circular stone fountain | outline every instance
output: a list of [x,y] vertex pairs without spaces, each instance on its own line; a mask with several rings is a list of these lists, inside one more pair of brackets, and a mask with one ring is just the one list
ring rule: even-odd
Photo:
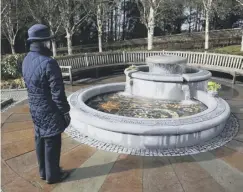
[[76,92],[68,98],[71,106],[71,126],[79,133],[102,143],[128,148],[142,150],[153,149],[157,150],[166,149],[175,149],[184,147],[188,147],[201,144],[219,135],[223,130],[230,115],[230,109],[228,104],[222,99],[218,97],[213,97],[206,92],[207,81],[211,76],[211,72],[204,70],[186,67],[187,59],[175,56],[164,55],[150,57],[146,59],[147,65],[132,67],[125,70],[126,78],[126,83],[116,83],[100,85],[87,88]]

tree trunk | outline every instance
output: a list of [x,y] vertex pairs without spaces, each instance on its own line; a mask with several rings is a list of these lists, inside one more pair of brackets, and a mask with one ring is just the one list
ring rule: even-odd
[[206,51],[209,47],[209,10],[206,10],[205,26],[205,49]]
[[126,8],[125,10],[126,7],[125,0],[123,0],[123,29],[122,33],[123,31],[122,38],[124,41],[125,39],[125,31],[126,17]]
[[52,42],[52,46],[53,56],[56,57],[57,55],[57,47],[56,42],[53,38]]
[[154,23],[155,25],[154,16],[154,9],[151,5],[150,9],[148,21],[148,32],[147,36],[148,34],[148,40],[147,38],[148,44],[148,50],[152,50],[153,48],[153,44],[154,28]]
[[[56,40],[54,39],[51,40],[52,44],[52,48],[53,56],[55,57],[57,54],[57,49]],[[52,22],[49,21],[50,28],[51,34],[53,37],[55,35],[54,31],[52,27]]]
[[115,23],[115,28],[114,33],[115,31],[114,38],[116,42],[117,40],[117,7],[115,7],[115,16],[114,21],[115,19],[114,25]]
[[99,48],[99,52],[102,52],[102,34],[99,34],[98,37]]
[[196,12],[195,25],[195,30],[197,33],[198,23],[198,7],[196,8]]
[[242,31],[242,35],[241,48],[241,52],[243,52],[243,29]]
[[10,37],[9,40],[10,45],[12,54],[16,54],[15,47],[15,37]]
[[189,22],[188,20],[189,26],[189,33],[191,33],[191,28],[192,18],[191,20],[192,15],[191,17],[192,11],[190,6],[189,11]]
[[97,21],[98,35],[98,40],[99,52],[102,52],[102,27],[101,12],[101,7],[100,3],[97,7]]
[[10,43],[12,54],[16,54],[15,47],[14,48],[14,43]]
[[72,35],[69,31],[69,30],[66,29],[66,35],[67,41],[68,51],[68,55],[72,55],[73,54],[72,45]]
[[110,14],[111,20],[111,25],[110,28],[111,26],[110,31],[110,38],[112,42],[114,41],[113,34],[113,8],[111,11],[111,16]]

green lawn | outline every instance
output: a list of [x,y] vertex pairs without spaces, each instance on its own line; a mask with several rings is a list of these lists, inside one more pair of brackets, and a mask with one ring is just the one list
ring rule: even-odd
[[[240,45],[230,45],[232,46],[221,47],[209,49],[208,52],[215,53],[227,54],[236,55],[242,55],[243,57],[243,52],[240,51]],[[118,49],[115,51],[147,51],[146,47],[137,47],[135,48]],[[204,49],[195,49],[191,50],[192,51],[199,52],[204,52]],[[152,50],[155,51],[161,51],[162,49],[158,47],[156,47]],[[173,50],[173,51],[177,49],[167,49],[169,50]],[[184,50],[186,51],[190,51],[190,50]],[[179,50],[182,51],[183,51],[183,49]]]
[[211,49],[210,48],[209,52],[219,53],[226,54],[238,55],[242,55],[243,57],[243,52],[240,51],[240,45],[232,45],[230,46],[223,47]]

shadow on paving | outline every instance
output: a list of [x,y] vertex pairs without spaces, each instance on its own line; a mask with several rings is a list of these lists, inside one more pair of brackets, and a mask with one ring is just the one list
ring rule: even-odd
[[[85,179],[92,178],[105,175],[112,174],[138,169],[139,169],[139,167],[126,166],[126,164],[129,164],[129,160],[127,158],[105,164],[79,168],[75,169],[67,170],[71,173],[70,177],[63,181],[61,182],[63,183],[73,181],[77,181]],[[166,166],[171,166],[176,164],[191,163],[197,163],[192,156],[188,155],[186,156],[168,157],[149,157],[135,156],[131,156],[129,157],[134,157],[143,161],[143,170],[146,169],[158,168]],[[225,156],[222,154],[220,154],[212,158],[205,156],[201,161],[209,161],[220,158],[222,158]],[[119,169],[114,169],[112,168],[110,172],[107,174],[107,170],[111,167],[113,167],[117,164],[121,164]],[[225,155],[227,156],[231,156],[237,151],[231,150]],[[71,176],[75,173],[75,177]]]

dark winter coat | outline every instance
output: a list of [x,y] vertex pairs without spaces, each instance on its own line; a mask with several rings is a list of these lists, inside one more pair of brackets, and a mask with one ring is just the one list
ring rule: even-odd
[[35,135],[42,137],[47,137],[54,136],[64,131],[67,126],[64,118],[64,114],[69,112],[70,108],[66,98],[64,85],[60,68],[56,60],[50,57],[50,51],[39,44],[41,43],[32,43],[30,47],[30,51],[25,58],[22,65],[22,72],[27,89],[28,93],[29,102],[31,115],[35,126]]

